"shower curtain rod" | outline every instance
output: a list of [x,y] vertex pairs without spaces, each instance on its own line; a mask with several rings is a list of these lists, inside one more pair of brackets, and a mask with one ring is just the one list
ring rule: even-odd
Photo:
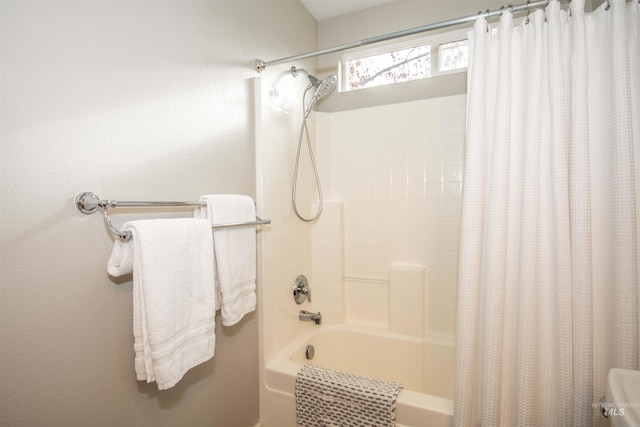
[[[260,59],[255,59],[255,67],[258,72],[263,72],[267,66],[271,66],[294,61],[323,55],[393,39],[435,30],[474,21],[480,17],[490,18],[501,14],[506,7],[502,6],[500,9],[481,11],[473,15],[466,16],[408,29],[368,38],[362,40],[333,47],[319,50],[266,62]],[[545,6],[549,3],[549,0],[539,0],[537,1],[529,1],[523,4],[506,6],[513,12],[528,11]],[[560,0],[561,3],[565,3],[569,0]]]

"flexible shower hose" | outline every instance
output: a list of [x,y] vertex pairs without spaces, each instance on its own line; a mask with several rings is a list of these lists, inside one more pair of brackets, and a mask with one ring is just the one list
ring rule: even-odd
[[[309,106],[305,109],[304,105],[307,91],[314,86],[309,84],[303,95],[303,100],[302,104],[303,112],[303,119],[299,135],[292,188],[292,203],[293,209],[297,217],[302,221],[311,223],[317,220],[321,214],[323,206],[323,200],[322,191],[314,155],[307,125],[307,119],[311,111],[311,109],[317,99],[316,97],[313,98]],[[318,196],[318,208],[315,214],[309,218],[305,218],[297,209],[296,199],[298,172],[301,150],[303,136],[306,136],[307,145],[315,179]]]

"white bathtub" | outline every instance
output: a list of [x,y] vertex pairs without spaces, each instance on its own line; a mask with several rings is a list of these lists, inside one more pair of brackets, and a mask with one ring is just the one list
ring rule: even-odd
[[[453,366],[453,345],[443,354],[442,343],[426,343],[421,339],[374,331],[343,325],[322,325],[311,330],[292,343],[273,360],[267,363],[265,371],[266,391],[271,394],[273,404],[271,413],[265,423],[265,427],[295,427],[295,406],[294,390],[296,374],[305,363],[368,377],[399,382],[405,386],[399,395],[396,406],[396,427],[444,427],[452,425],[453,411],[453,401],[447,398],[425,393],[435,383],[452,383],[452,373],[450,369],[430,369],[434,353],[448,359],[440,361],[447,366]],[[305,359],[305,349],[308,344],[315,346],[315,357],[311,360]],[[448,378],[432,378],[435,373]]]

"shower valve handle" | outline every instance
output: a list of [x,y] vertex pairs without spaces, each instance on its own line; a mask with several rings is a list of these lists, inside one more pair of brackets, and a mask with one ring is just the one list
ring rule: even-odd
[[307,278],[303,275],[299,275],[296,279],[293,288],[293,295],[294,299],[297,304],[301,304],[308,298],[309,302],[311,302],[311,291],[308,282]]

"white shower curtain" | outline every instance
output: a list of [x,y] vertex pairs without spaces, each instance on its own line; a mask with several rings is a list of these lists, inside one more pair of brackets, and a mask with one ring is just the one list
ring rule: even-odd
[[455,422],[456,426],[591,426],[602,422],[594,404],[604,395],[607,371],[613,367],[638,369],[639,318],[638,257],[640,198],[640,6],[637,1],[611,0],[589,14],[584,12],[584,0],[572,0],[570,12],[562,10],[557,0],[529,15],[529,22],[514,27],[512,14],[506,8],[496,29],[487,31],[487,20],[479,18],[470,37],[467,132],[458,304]]

